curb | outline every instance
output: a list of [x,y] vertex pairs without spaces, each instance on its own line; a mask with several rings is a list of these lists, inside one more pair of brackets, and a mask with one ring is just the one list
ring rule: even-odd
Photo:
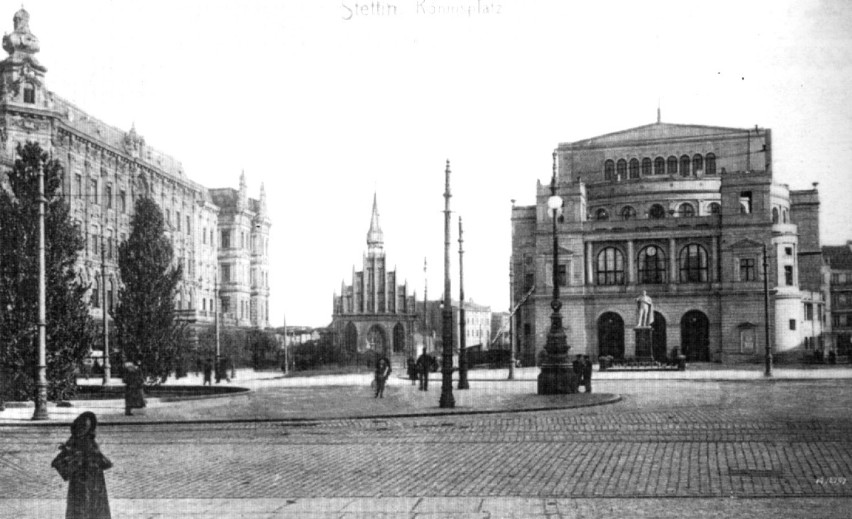
[[[129,421],[125,422],[98,421],[98,426],[136,426],[201,424],[210,425],[232,423],[286,423],[298,426],[315,426],[325,422],[330,422],[344,420],[373,420],[382,419],[479,415],[567,410],[594,407],[613,404],[622,401],[622,395],[610,394],[607,398],[597,401],[567,406],[556,406],[552,405],[518,409],[493,409],[449,411],[367,415],[309,418],[302,417],[286,418],[277,418],[202,420]],[[72,421],[57,421],[45,422],[33,421],[24,423],[17,422],[6,424],[0,422],[0,428],[7,427],[37,427],[41,428],[58,427],[67,427]]]

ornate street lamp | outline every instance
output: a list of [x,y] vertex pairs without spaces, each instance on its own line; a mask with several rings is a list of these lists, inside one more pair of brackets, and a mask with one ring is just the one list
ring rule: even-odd
[[562,208],[563,201],[556,193],[556,166],[557,154],[553,151],[553,168],[551,184],[551,195],[547,200],[548,211],[552,219],[553,259],[552,272],[553,290],[551,324],[544,349],[546,353],[538,380],[538,394],[565,394],[570,393],[568,353],[569,348],[562,324],[562,318],[560,311],[562,305],[560,301],[558,271],[559,266],[558,251],[557,219]]

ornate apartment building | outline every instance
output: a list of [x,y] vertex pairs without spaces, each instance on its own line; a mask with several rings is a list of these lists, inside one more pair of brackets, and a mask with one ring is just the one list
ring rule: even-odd
[[[557,146],[557,194],[564,202],[557,220],[560,265],[556,266],[563,305],[561,312],[572,355],[579,353],[627,358],[635,356],[636,297],[644,290],[654,300],[653,338],[654,358],[663,358],[677,348],[691,360],[738,362],[762,358],[765,338],[763,250],[768,256],[769,328],[775,355],[781,357],[804,349],[813,341],[822,342],[824,319],[825,301],[821,292],[819,230],[817,189],[796,191],[773,181],[771,130],[657,123]],[[514,316],[516,337],[524,363],[533,365],[543,347],[550,324],[552,280],[552,217],[547,205],[551,187],[538,183],[536,205],[512,208],[513,300],[519,303],[534,286],[535,290]]]
[[416,321],[415,298],[409,291],[407,283],[399,284],[396,270],[388,270],[376,198],[374,194],[371,221],[367,236],[367,253],[363,256],[362,270],[356,271],[353,265],[351,285],[341,284],[340,294],[333,295],[333,315],[330,327],[338,344],[350,351],[357,352],[373,351],[389,357],[393,354],[409,353],[413,346],[412,337]]
[[[29,14],[23,9],[14,14],[14,32],[3,37],[3,47],[9,55],[0,65],[0,169],[10,170],[16,158],[16,146],[26,141],[36,141],[64,167],[62,191],[86,241],[86,248],[79,257],[80,277],[90,285],[92,312],[97,319],[103,319],[102,291],[106,291],[108,312],[116,301],[119,283],[117,247],[129,234],[135,199],[151,196],[163,212],[174,249],[175,261],[183,265],[184,275],[175,304],[183,319],[200,324],[213,322],[217,270],[221,276],[230,269],[234,277],[222,282],[221,303],[225,324],[256,327],[268,327],[268,234],[270,222],[266,214],[265,195],[261,187],[260,200],[248,199],[242,176],[239,191],[231,189],[208,189],[188,177],[179,161],[156,150],[132,127],[127,131],[108,125],[47,89],[45,82],[46,69],[34,56],[39,50],[38,38],[29,29]],[[219,241],[226,231],[232,233],[231,242],[224,247]],[[108,275],[101,277],[102,249]]]

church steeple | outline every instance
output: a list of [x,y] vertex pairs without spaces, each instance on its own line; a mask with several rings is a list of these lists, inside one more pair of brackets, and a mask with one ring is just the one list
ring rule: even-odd
[[379,215],[377,207],[377,199],[375,191],[374,196],[370,226],[367,236],[368,253],[372,255],[381,251],[383,247],[383,235],[379,223]]

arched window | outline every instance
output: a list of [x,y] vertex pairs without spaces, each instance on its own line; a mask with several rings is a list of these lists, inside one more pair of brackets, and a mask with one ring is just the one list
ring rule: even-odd
[[624,159],[620,159],[617,163],[616,167],[617,177],[618,180],[622,180],[626,178],[627,167],[627,163]]
[[614,247],[607,247],[599,252],[597,259],[597,285],[619,285],[624,283],[624,261],[622,252],[618,249]]
[[719,203],[714,202],[710,204],[709,205],[709,210],[711,215],[716,215],[720,214],[721,210],[721,207]]
[[663,175],[665,172],[665,160],[661,157],[657,157],[654,162],[654,175]]
[[700,171],[704,169],[704,162],[703,157],[699,154],[695,154],[693,157],[693,170],[696,174]]
[[677,173],[678,165],[678,159],[674,156],[669,156],[667,160],[667,173],[672,175]]
[[688,155],[683,155],[680,159],[680,175],[687,178],[690,174],[690,159]]
[[707,255],[705,249],[701,246],[697,244],[690,244],[682,249],[680,255],[680,281],[690,283],[707,282]]
[[652,163],[651,159],[646,157],[642,161],[642,175],[645,176],[650,176],[652,173]]
[[788,212],[786,208],[784,209],[782,209],[782,223],[788,223]]
[[779,213],[778,208],[773,207],[772,212],[772,223],[776,224],[777,223],[779,222]]
[[708,153],[705,158],[706,165],[705,175],[716,175],[716,156],[712,153]]
[[635,209],[631,206],[626,206],[622,208],[621,215],[623,220],[630,220],[635,219],[637,213]]
[[649,211],[649,217],[653,219],[660,219],[665,218],[666,212],[662,205],[658,204],[654,204]]
[[638,257],[638,265],[639,283],[644,284],[661,284],[666,282],[666,259],[663,250],[659,247],[652,245],[641,250]]
[[678,215],[681,217],[690,217],[695,216],[695,209],[690,203],[684,203],[679,206],[678,211]]
[[607,220],[609,219],[609,215],[606,209],[602,208],[600,208],[596,210],[595,215],[595,219],[598,220]]
[[606,160],[604,168],[604,180],[613,180],[615,173],[615,164],[613,160]]
[[634,179],[639,178],[639,169],[640,167],[638,159],[633,158],[629,164],[629,178]]

